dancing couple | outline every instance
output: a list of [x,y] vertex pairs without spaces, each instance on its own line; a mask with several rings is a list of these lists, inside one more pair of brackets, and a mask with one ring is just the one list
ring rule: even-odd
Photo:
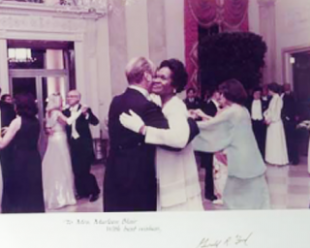
[[42,162],[43,182],[45,205],[47,209],[55,209],[70,205],[76,204],[76,199],[87,198],[92,202],[98,199],[100,191],[95,178],[90,172],[91,165],[94,159],[93,146],[89,124],[96,126],[99,122],[98,118],[94,115],[89,107],[84,106],[80,103],[81,95],[77,90],[71,90],[67,96],[67,100],[69,107],[62,111],[62,104],[63,100],[60,94],[53,94],[49,96],[48,103],[46,110],[46,126],[48,133],[48,146]]
[[[228,154],[228,172],[230,176],[224,194],[224,203],[227,208],[232,209],[252,207],[253,208],[265,208],[269,206],[269,196],[264,174],[266,169],[256,144],[250,123],[250,118],[242,104],[246,97],[244,89],[240,83],[234,80],[226,82],[222,87],[222,100],[226,100],[227,110],[213,118],[207,116],[200,110],[188,112],[184,103],[175,95],[183,90],[187,83],[187,75],[184,65],[180,61],[173,59],[163,61],[156,72],[152,62],[142,57],[131,59],[126,68],[126,75],[129,85],[127,90],[121,95],[115,97],[110,106],[108,127],[110,139],[110,152],[104,180],[104,211],[109,212],[124,211],[202,211],[203,207],[197,167],[192,142],[193,138],[197,150],[205,152],[215,152],[225,149]],[[235,160],[245,146],[253,146],[247,155],[241,157],[245,160]],[[160,96],[162,108],[151,101],[150,93],[154,93]],[[255,158],[259,159],[253,165],[248,158]],[[237,143],[239,154],[234,151]],[[241,137],[245,129],[246,137]],[[198,118],[203,120],[195,122]],[[236,187],[241,187],[241,191]]]

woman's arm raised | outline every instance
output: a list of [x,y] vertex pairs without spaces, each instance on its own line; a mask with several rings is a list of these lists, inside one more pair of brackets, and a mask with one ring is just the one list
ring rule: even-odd
[[59,121],[68,125],[72,125],[73,122],[78,118],[79,118],[82,113],[82,112],[81,108],[80,110],[74,113],[69,117],[66,117],[63,113],[59,112],[58,117],[58,119]]

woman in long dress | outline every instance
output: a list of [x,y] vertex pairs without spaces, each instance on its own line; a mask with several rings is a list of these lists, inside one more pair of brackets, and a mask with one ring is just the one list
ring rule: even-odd
[[272,97],[268,108],[264,114],[266,122],[268,126],[267,128],[265,158],[266,162],[273,165],[284,165],[288,164],[288,156],[287,149],[286,140],[283,123],[281,117],[281,113],[283,105],[283,101],[279,94],[280,90],[280,86],[276,83],[272,83],[268,85],[269,93]]
[[65,125],[69,125],[80,116],[81,110],[76,113],[69,118],[65,117],[61,112],[62,106],[62,98],[60,94],[53,94],[48,99],[48,104],[46,110],[46,127],[49,132],[47,149],[42,162],[43,176],[43,184],[45,205],[47,209],[57,209],[68,205],[72,205],[76,204],[74,189],[74,183],[73,174],[70,155],[67,141],[67,137],[65,129]]
[[0,149],[2,149],[10,143],[12,144],[12,151],[14,155],[6,174],[6,184],[3,191],[2,210],[3,213],[36,213],[45,211],[43,196],[42,177],[41,158],[38,149],[38,141],[40,134],[40,124],[36,116],[38,110],[34,99],[31,95],[23,94],[16,97],[16,111],[18,116],[13,120],[8,128],[7,128],[3,138],[0,135]]
[[229,209],[266,209],[270,207],[269,198],[269,192],[265,177],[266,168],[253,133],[250,115],[248,111],[244,105],[247,97],[247,95],[242,85],[239,81],[233,79],[224,82],[218,87],[221,94],[220,104],[226,108],[214,117],[207,116],[201,110],[197,110],[193,113],[204,120],[198,122],[200,133],[193,141],[194,146],[197,151],[208,152],[216,152],[224,149],[227,156],[227,161],[228,175],[223,194],[224,206]]
[[149,144],[162,145],[178,148],[185,148],[180,151],[171,151],[158,146],[156,156],[156,161],[157,175],[159,183],[158,200],[158,211],[187,211],[185,210],[197,211],[203,210],[203,206],[196,162],[192,145],[187,143],[190,131],[188,123],[188,112],[186,107],[182,100],[175,95],[183,90],[187,82],[187,74],[183,64],[179,60],[171,59],[162,62],[153,83],[152,88],[153,93],[160,95],[162,104],[162,111],[168,121],[170,129],[166,130],[145,126],[141,118],[131,111],[131,116],[124,113],[119,117],[122,124],[133,131],[140,129],[141,134],[145,135],[145,142]]

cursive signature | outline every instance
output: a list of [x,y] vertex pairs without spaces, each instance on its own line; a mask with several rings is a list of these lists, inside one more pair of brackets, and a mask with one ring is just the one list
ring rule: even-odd
[[249,240],[252,235],[252,233],[249,234],[249,235],[245,237],[246,238],[239,236],[241,235],[237,235],[235,239],[235,244],[237,245],[242,244],[247,245],[248,240]]
[[218,240],[212,241],[208,238],[206,239],[207,238],[203,238],[197,247],[198,248],[216,247],[218,248],[222,242],[222,240]]
[[203,238],[196,247],[197,248],[203,248],[216,247],[214,248],[226,247],[234,245],[235,247],[239,246],[248,246],[248,243],[253,233],[251,233],[246,236],[239,235],[231,236],[221,239],[217,239]]

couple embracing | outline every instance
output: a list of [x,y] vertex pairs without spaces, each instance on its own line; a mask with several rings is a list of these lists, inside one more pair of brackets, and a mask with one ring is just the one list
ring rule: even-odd
[[[126,91],[121,95],[115,97],[110,106],[108,127],[110,139],[110,152],[104,180],[104,211],[108,212],[147,211],[166,211],[203,210],[197,166],[191,141],[199,132],[196,122],[190,118],[185,105],[182,100],[178,98],[176,94],[184,90],[188,76],[183,63],[175,59],[166,60],[162,62],[156,72],[153,63],[145,58],[139,57],[131,60],[126,67],[126,75],[129,85]],[[151,100],[150,92],[160,96],[162,108]]]

